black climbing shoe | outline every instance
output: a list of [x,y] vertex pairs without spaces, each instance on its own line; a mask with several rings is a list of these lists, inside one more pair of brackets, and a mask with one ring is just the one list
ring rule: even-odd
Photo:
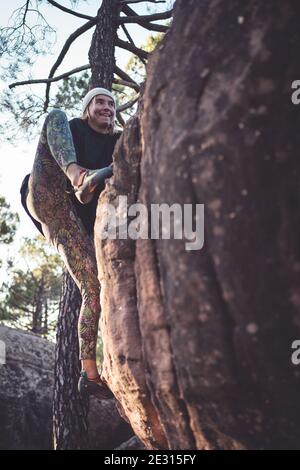
[[90,395],[94,395],[101,399],[111,399],[115,397],[110,390],[104,382],[100,379],[99,383],[88,379],[86,371],[81,371],[79,380],[78,385],[78,389],[79,393],[82,397],[86,397]]

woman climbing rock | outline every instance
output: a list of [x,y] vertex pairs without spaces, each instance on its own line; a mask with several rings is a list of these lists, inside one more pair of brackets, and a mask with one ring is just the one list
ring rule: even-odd
[[47,115],[41,133],[31,173],[24,181],[21,190],[23,206],[46,238],[60,253],[69,272],[81,292],[82,300],[78,326],[79,346],[82,369],[78,386],[80,394],[96,394],[101,398],[113,398],[112,393],[100,377],[96,363],[96,346],[100,313],[100,289],[93,238],[93,233],[98,197],[104,186],[105,180],[113,175],[112,160],[113,151],[120,132],[115,132],[114,127],[116,107],[114,96],[110,91],[103,88],[94,88],[84,97],[82,105],[82,116],[68,121],[66,114],[61,109],[54,109]]

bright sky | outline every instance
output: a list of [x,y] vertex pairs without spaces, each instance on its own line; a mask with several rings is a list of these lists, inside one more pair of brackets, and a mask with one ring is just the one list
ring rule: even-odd
[[[20,217],[20,224],[15,243],[10,247],[0,248],[0,258],[11,255],[18,249],[20,238],[25,236],[32,237],[36,236],[38,232],[22,208],[19,193],[19,189],[24,176],[31,171],[32,164],[37,144],[37,137],[29,143],[26,140],[12,144],[3,143],[0,137],[0,156],[1,160],[0,171],[0,195],[3,195],[11,206],[11,210],[18,213]],[[51,52],[47,56],[39,57],[31,73],[34,78],[46,78],[58,54],[66,40],[72,32],[87,21],[65,13],[50,5],[45,1],[39,10],[46,16],[48,23],[57,31],[57,41]],[[94,28],[81,36],[73,43],[66,56],[56,73],[58,75],[74,68],[88,63],[88,52]],[[13,11],[24,4],[26,0],[11,0],[5,3],[5,10],[2,5],[0,27],[6,26]],[[95,17],[102,0],[86,0],[79,3],[73,10]],[[143,44],[151,32],[136,25],[128,25],[128,30],[133,37],[137,46]],[[116,49],[117,66],[124,67],[131,54],[121,49]],[[31,85],[31,91],[44,97],[45,85]],[[148,14],[144,3],[131,5],[139,14]],[[60,4],[70,8],[71,4],[70,0],[56,0]],[[0,91],[7,88],[9,83],[0,82]],[[158,4],[161,10],[165,10],[166,5]],[[3,280],[4,272],[0,273],[0,284]],[[26,80],[29,76],[23,75],[19,80]],[[123,32],[119,29],[119,35],[124,40]],[[16,94],[21,89],[15,88]]]

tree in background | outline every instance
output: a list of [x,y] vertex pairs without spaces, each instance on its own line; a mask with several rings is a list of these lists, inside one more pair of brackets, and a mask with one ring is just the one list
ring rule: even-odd
[[[91,76],[89,70],[85,70],[84,72],[64,78],[61,83],[55,96],[55,102],[54,107],[60,107],[67,111],[74,113],[75,110],[80,114],[82,97],[87,93]],[[125,120],[125,121],[133,115],[136,110],[136,104],[127,108],[126,103],[134,101],[136,92],[139,90],[138,87],[134,88],[129,88],[125,86],[121,82],[113,84],[113,89],[116,95],[117,105],[119,108],[123,108],[122,114]],[[141,83],[145,80],[146,74],[145,61],[142,61],[139,57],[132,54],[125,68],[125,73],[130,75],[134,79],[136,83]],[[150,35],[141,47],[149,53],[153,51],[161,39],[163,33],[158,33]]]
[[61,283],[63,268],[60,256],[52,251],[42,236],[38,236],[34,239],[25,238],[20,247],[17,258],[21,259],[24,266],[20,267],[16,267],[17,259],[8,261],[8,279],[1,287],[2,299],[0,305],[0,319],[5,321],[9,325],[27,330],[40,335],[46,338],[53,336],[56,326],[57,313],[61,290]]
[[[78,104],[86,92],[86,80],[90,80],[89,86],[94,87],[102,80],[102,85],[116,92],[118,99],[117,119],[120,125],[124,127],[127,110],[137,102],[140,90],[140,84],[125,71],[120,68],[115,62],[114,52],[117,47],[133,53],[145,66],[151,49],[147,47],[137,47],[130,33],[130,25],[137,24],[141,27],[150,31],[165,33],[170,27],[164,22],[171,17],[174,0],[148,0],[144,1],[104,0],[99,3],[100,8],[95,16],[91,16],[75,11],[74,7],[81,2],[77,0],[70,1],[72,8],[68,8],[55,1],[50,0],[38,2],[28,0],[13,13],[10,25],[0,30],[0,53],[6,65],[2,74],[3,80],[9,83],[10,92],[5,90],[0,101],[0,110],[4,112],[8,111],[13,118],[13,124],[6,122],[0,124],[3,130],[9,128],[10,132],[5,132],[6,140],[11,140],[23,129],[28,137],[33,132],[39,119],[48,109],[58,105],[62,106],[62,89],[58,90],[58,94],[51,94],[51,84],[71,78],[71,84],[79,85],[78,90],[65,109],[74,110],[78,109]],[[29,69],[41,54],[45,55],[53,46],[55,42],[55,31],[48,22],[44,8],[48,3],[59,11],[87,21],[72,33],[66,41],[49,73],[47,78],[37,78],[19,81],[20,73]],[[69,49],[75,40],[91,28],[95,29],[89,52],[89,63],[77,67],[60,75],[56,74],[58,68],[62,63]],[[46,84],[45,98],[35,94],[27,85]],[[143,3],[148,14],[139,16],[136,11],[128,5]],[[28,91],[17,94],[11,91],[19,86],[27,86]],[[76,74],[91,69],[91,76],[84,75],[83,78]],[[16,121],[18,124],[18,133],[16,132]]]
[[[6,201],[4,197],[0,196],[0,244],[8,244],[12,243],[16,232],[19,221],[19,217],[17,213],[10,212],[10,205]],[[0,261],[0,267],[1,265],[1,259]]]

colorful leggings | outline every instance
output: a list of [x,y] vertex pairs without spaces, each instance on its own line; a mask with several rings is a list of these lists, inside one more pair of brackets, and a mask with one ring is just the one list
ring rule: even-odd
[[96,359],[96,345],[100,312],[100,286],[97,275],[97,265],[93,241],[86,231],[68,195],[65,191],[66,179],[64,172],[69,164],[77,161],[72,136],[67,118],[64,112],[58,109],[54,109],[48,115],[43,126],[29,182],[29,187],[27,199],[27,205],[31,215],[41,223],[45,237],[60,253],[68,270],[81,292],[82,300],[78,328],[80,359]]

